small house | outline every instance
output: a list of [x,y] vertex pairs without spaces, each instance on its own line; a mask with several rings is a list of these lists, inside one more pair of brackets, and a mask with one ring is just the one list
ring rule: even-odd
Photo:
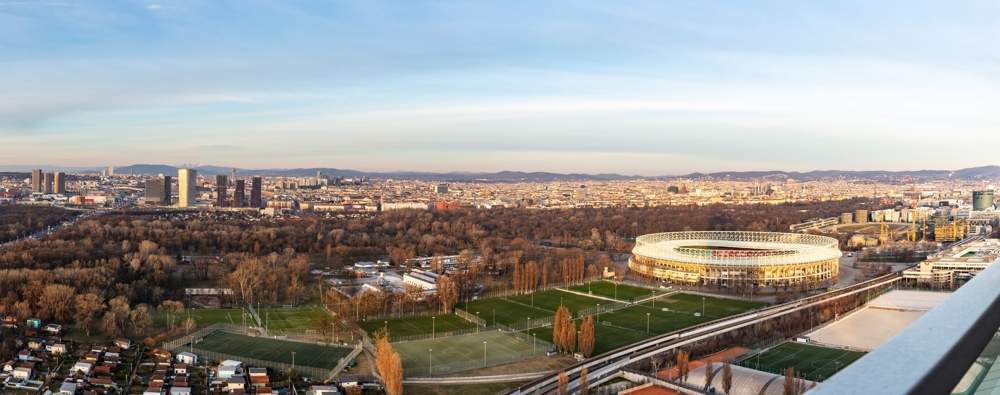
[[196,365],[198,360],[197,355],[187,351],[178,353],[176,357],[176,361],[183,364],[192,365]]

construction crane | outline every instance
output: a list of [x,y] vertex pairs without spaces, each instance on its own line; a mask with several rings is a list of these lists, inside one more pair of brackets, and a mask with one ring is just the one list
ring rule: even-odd
[[879,241],[880,245],[887,245],[891,240],[891,236],[890,236],[887,224],[884,221],[884,217],[880,220]]

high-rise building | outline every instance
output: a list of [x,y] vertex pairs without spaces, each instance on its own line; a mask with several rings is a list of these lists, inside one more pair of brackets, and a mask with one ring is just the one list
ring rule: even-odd
[[235,181],[235,185],[233,195],[233,206],[238,207],[243,207],[246,205],[245,194],[245,180],[237,179]]
[[173,177],[168,175],[163,175],[163,183],[164,187],[161,204],[168,205],[172,204],[172,185]]
[[54,173],[44,173],[43,184],[43,193],[48,194],[53,194]]
[[66,180],[65,173],[57,171],[53,173],[54,180],[53,185],[53,193],[58,194],[66,194]]
[[31,177],[31,188],[33,193],[43,193],[43,171],[40,169],[33,169]]
[[250,206],[258,209],[262,207],[262,197],[261,193],[262,189],[262,181],[261,177],[253,177],[251,181],[251,185]]
[[226,206],[228,201],[227,196],[227,189],[228,185],[227,176],[223,175],[216,175],[216,207],[222,207]]
[[434,188],[434,192],[437,194],[447,194],[448,192],[448,184],[437,184]]
[[196,195],[197,171],[193,169],[182,168],[178,170],[178,206],[182,208],[192,207],[195,203]]
[[163,179],[148,179],[145,184],[144,197],[144,202],[148,204],[164,204],[163,197],[165,187]]

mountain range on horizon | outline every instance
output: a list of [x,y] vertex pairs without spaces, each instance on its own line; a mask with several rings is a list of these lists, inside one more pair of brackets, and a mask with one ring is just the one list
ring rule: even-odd
[[[465,182],[472,181],[495,182],[543,181],[593,181],[679,179],[746,180],[784,181],[788,179],[811,180],[846,179],[878,181],[890,181],[906,179],[911,177],[915,180],[959,179],[964,180],[989,180],[1000,179],[1000,165],[988,165],[954,170],[909,170],[897,171],[875,170],[860,171],[846,170],[816,170],[803,172],[774,170],[768,171],[742,171],[698,172],[681,175],[644,176],[603,173],[598,174],[512,171],[486,172],[430,172],[410,171],[378,172],[333,168],[275,168],[251,169],[235,168],[237,176],[264,176],[305,177],[312,176],[319,172],[324,175],[334,177],[367,177],[381,179],[416,179],[432,181],[446,181]],[[134,164],[115,168],[117,174],[153,175],[160,174],[175,174],[180,166],[161,164]],[[14,166],[0,166],[0,171],[17,173],[28,172],[33,168],[41,168],[46,171],[59,170],[78,173],[99,171],[104,168],[84,167],[34,166]],[[202,175],[229,175],[234,168],[221,166],[203,165],[190,167]]]

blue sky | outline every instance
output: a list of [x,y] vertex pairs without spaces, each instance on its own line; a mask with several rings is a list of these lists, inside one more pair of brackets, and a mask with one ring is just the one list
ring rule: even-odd
[[377,170],[479,171],[518,170],[601,172],[653,175],[720,170],[760,170],[956,168],[994,163],[1000,142],[1000,35],[998,2],[871,2],[531,1],[316,1],[0,1],[0,164],[121,165],[134,163],[203,164],[246,167],[333,167]]

